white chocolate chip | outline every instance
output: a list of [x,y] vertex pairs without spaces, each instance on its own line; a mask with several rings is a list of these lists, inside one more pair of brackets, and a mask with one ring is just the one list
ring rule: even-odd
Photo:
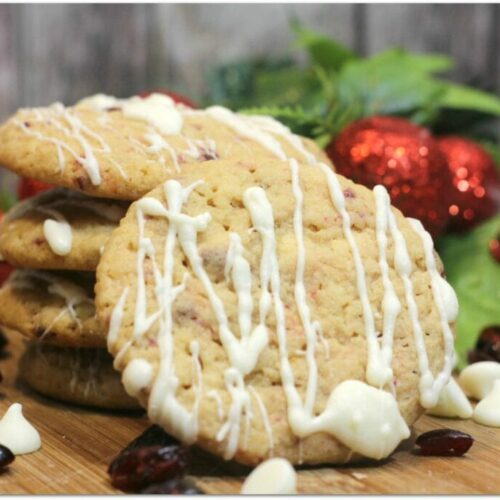
[[346,380],[337,386],[332,393],[327,404],[326,415],[328,415],[324,429],[331,433],[340,441],[352,450],[370,458],[379,460],[390,455],[402,440],[410,437],[410,431],[399,410],[397,402],[391,394],[360,381],[354,380]]
[[428,414],[441,417],[453,418],[457,417],[463,419],[468,419],[472,417],[473,411],[471,404],[457,382],[452,378],[446,386],[441,391],[437,405],[433,408],[427,411]]
[[177,109],[175,103],[170,97],[160,94],[154,93],[145,98],[135,97],[122,101],[121,106],[124,116],[131,118],[145,121],[156,127],[162,134],[178,134],[182,130],[183,120],[181,113]]
[[43,229],[44,235],[52,251],[57,255],[64,256],[69,254],[72,248],[72,227],[65,221],[59,221],[51,219],[44,220]]
[[461,372],[458,380],[461,387],[467,395],[478,400],[482,400],[492,389],[495,380],[500,379],[500,363],[491,361],[476,362],[468,366]]
[[255,468],[246,479],[242,487],[241,494],[296,494],[296,473],[290,462],[282,458],[273,458],[265,461]]
[[477,405],[474,410],[474,414],[473,419],[480,424],[493,427],[500,427],[500,379],[494,382],[493,388]]
[[37,451],[41,446],[41,440],[40,435],[36,429],[27,420],[23,415],[22,410],[22,405],[18,403],[14,403],[9,408],[0,421],[0,443],[10,449],[14,455],[18,455],[31,453]]
[[112,96],[107,95],[103,94],[97,94],[92,96],[85,98],[79,101],[75,106],[82,107],[92,109],[98,111],[102,111],[119,105],[119,100]]
[[153,367],[149,362],[142,358],[132,359],[123,372],[122,377],[122,382],[126,391],[130,396],[135,397],[144,389],[146,389],[151,383],[153,376]]

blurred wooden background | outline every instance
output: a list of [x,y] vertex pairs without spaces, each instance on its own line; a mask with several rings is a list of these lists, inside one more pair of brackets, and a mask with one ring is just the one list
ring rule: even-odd
[[147,88],[174,87],[193,97],[203,94],[205,77],[208,69],[217,63],[233,61],[246,55],[286,54],[294,40],[288,25],[294,16],[307,26],[333,36],[364,54],[371,54],[393,45],[398,45],[414,50],[448,53],[456,59],[456,67],[452,74],[453,79],[500,93],[500,5],[488,4],[422,4],[418,5],[376,4],[271,4],[264,5],[238,4],[89,4],[85,5],[65,4],[0,4],[0,121],[21,106],[44,105],[59,100],[69,105],[84,96],[99,92],[125,97]]
[[457,60],[453,78],[486,88],[500,90],[500,5],[488,4],[437,5],[289,4],[248,5],[242,4],[197,5],[189,4],[151,4],[25,5],[3,4],[0,8],[0,120],[20,106],[42,105],[58,100],[68,103],[95,92],[105,92],[124,97],[146,88],[173,85],[194,96],[203,92],[206,71],[216,63],[231,61],[245,55],[285,54],[290,48],[293,38],[289,28],[289,20],[295,16],[306,25],[329,34],[365,54],[373,53],[392,45],[400,45],[413,50],[449,53]]

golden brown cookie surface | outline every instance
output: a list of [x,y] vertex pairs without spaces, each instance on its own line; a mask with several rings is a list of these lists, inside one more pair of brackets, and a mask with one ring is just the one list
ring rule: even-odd
[[220,158],[264,156],[271,158],[284,154],[304,160],[304,154],[311,154],[328,163],[327,156],[311,140],[294,136],[278,122],[267,118],[239,115],[218,107],[198,111],[175,104],[165,96],[154,95],[146,99],[136,98],[121,100],[99,96],[85,100],[79,105],[67,108],[58,103],[46,108],[21,109],[0,128],[0,164],[19,174],[100,197],[135,200],[180,171],[184,164]]
[[31,387],[43,395],[62,401],[75,404],[113,410],[138,409],[139,406],[135,400],[126,394],[120,380],[119,374],[113,369],[112,359],[104,349],[63,348],[40,343],[30,342],[21,359],[19,369],[19,376]]
[[[178,177],[165,183],[131,206],[106,247],[97,271],[96,306],[103,329],[107,329],[110,351],[152,420],[183,440],[194,442],[216,454],[252,465],[271,455],[286,457],[294,463],[340,463],[358,458],[333,424],[328,431],[318,423],[330,419],[329,402],[334,391],[346,381],[361,381],[375,391],[375,379],[383,380],[378,395],[394,392],[401,415],[410,426],[423,411],[419,399],[431,396],[419,394],[422,373],[446,381],[451,371],[450,361],[443,358],[454,338],[448,324],[453,318],[442,307],[449,289],[438,273],[443,269],[415,224],[390,207],[384,193],[371,191],[331,172],[327,166],[256,160],[218,161],[186,167]],[[368,419],[380,412],[374,407],[359,415],[349,407],[350,418]],[[368,361],[379,362],[383,367],[367,372]],[[375,430],[390,434],[395,430],[391,426]],[[425,373],[424,356],[431,371]]]
[[17,331],[29,338],[60,346],[89,347],[106,347],[105,335],[98,324],[95,314],[94,295],[94,275],[89,273],[72,273],[25,270],[15,270],[0,289],[0,324]]
[[40,269],[95,271],[101,252],[111,233],[125,213],[128,205],[124,202],[91,198],[77,192],[64,189],[54,189],[19,203],[5,215],[0,226],[0,252],[6,261],[16,267]]

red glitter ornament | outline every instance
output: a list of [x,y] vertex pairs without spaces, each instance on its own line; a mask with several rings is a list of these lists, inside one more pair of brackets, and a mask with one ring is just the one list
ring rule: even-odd
[[355,122],[344,129],[342,133],[331,142],[326,151],[334,163],[337,172],[370,188],[382,183],[387,189],[391,197],[392,204],[397,207],[407,216],[419,219],[434,238],[443,231],[450,217],[448,211],[451,186],[451,173],[447,167],[445,159],[429,130],[418,126],[405,119],[385,116],[377,116]]
[[45,191],[54,187],[53,185],[49,184],[30,178],[22,177],[19,182],[17,192],[20,201],[30,197],[34,196],[41,192]]
[[451,202],[449,207],[450,219],[450,229],[459,230],[469,229],[485,219],[492,216],[496,211],[496,204],[494,198],[494,192],[499,190],[500,186],[494,161],[488,153],[479,145],[469,140],[456,136],[448,136],[437,139],[440,148],[447,160],[452,176],[453,185]]

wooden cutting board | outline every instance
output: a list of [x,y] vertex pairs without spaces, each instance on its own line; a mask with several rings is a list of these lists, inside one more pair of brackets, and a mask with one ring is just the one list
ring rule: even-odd
[[[110,486],[106,470],[108,463],[124,446],[150,425],[143,414],[117,413],[91,410],[58,403],[38,395],[16,380],[17,359],[23,347],[19,338],[12,338],[9,347],[10,356],[0,361],[0,369],[5,377],[0,386],[0,411],[2,415],[12,402],[23,403],[24,413],[40,432],[43,445],[41,450],[29,455],[19,456],[6,472],[0,473],[0,493],[18,494],[37,493],[96,494],[119,493]],[[470,433],[475,439],[475,443],[466,456],[457,458],[423,457],[412,453],[412,440],[404,443],[400,450],[381,465],[311,468],[302,469],[298,473],[299,493],[411,494],[449,494],[500,493],[500,430],[478,425],[471,421],[456,421],[425,416],[415,425],[415,434],[441,427],[450,427]],[[197,486],[206,493],[219,494],[237,494],[248,470],[236,465],[215,459],[200,452],[196,454],[194,478]]]

